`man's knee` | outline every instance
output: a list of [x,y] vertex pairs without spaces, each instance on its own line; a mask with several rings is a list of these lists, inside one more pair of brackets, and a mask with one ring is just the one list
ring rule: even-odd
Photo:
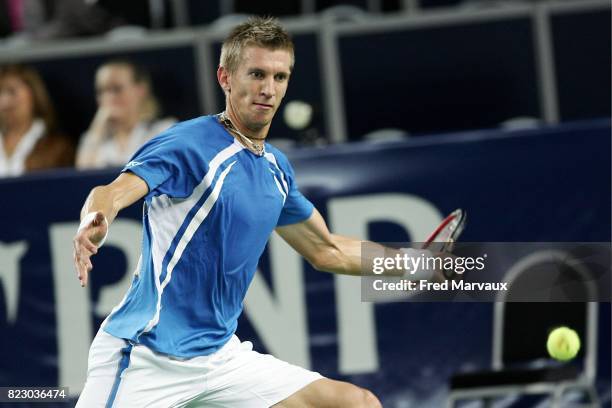
[[346,382],[338,381],[327,379],[320,379],[310,384],[306,387],[284,400],[273,407],[285,408],[302,407],[306,406],[311,407],[331,407],[354,408],[378,408],[382,407],[381,403],[373,393],[367,390]]
[[371,408],[382,408],[382,405],[378,398],[370,391],[366,389],[364,389],[366,395],[365,396],[365,401],[366,405],[364,406]]
[[344,400],[342,406],[350,407],[369,408],[378,408],[382,407],[381,403],[375,395],[371,391],[355,386],[353,386],[348,394],[344,395]]

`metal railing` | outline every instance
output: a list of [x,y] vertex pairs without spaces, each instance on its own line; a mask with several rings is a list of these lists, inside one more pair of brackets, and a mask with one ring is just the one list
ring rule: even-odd
[[[456,8],[434,9],[417,13],[373,14],[367,18],[353,21],[336,21],[332,16],[324,14],[312,14],[313,1],[303,0],[303,10],[310,13],[299,17],[282,19],[283,24],[293,35],[306,34],[315,34],[318,40],[319,64],[322,80],[322,94],[326,108],[325,117],[325,130],[331,142],[343,142],[348,140],[342,78],[341,62],[338,50],[338,41],[342,36],[396,31],[500,21],[521,17],[532,18],[540,109],[545,123],[557,123],[559,119],[559,107],[550,19],[553,14],[576,13],[610,9],[610,0],[573,0],[542,2],[531,5],[520,4],[478,9]],[[0,64],[11,62],[41,62],[66,58],[188,46],[193,47],[195,55],[196,75],[195,81],[201,103],[200,109],[201,113],[214,113],[221,109],[216,97],[216,78],[209,73],[216,71],[217,61],[213,60],[212,45],[225,37],[229,29],[212,25],[207,27],[191,28],[182,28],[170,31],[151,31],[140,37],[132,37],[119,40],[103,37],[10,45],[0,43]],[[404,0],[402,4],[410,6],[412,2]]]

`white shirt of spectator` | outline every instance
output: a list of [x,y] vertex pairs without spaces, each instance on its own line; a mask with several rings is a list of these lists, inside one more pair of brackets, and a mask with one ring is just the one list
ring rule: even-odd
[[4,144],[1,143],[2,135],[0,132],[0,177],[13,176],[18,176],[23,174],[25,170],[25,161],[34,148],[39,139],[43,137],[46,131],[46,127],[43,120],[39,119],[35,119],[30,128],[18,143],[15,150],[9,158],[4,149]]
[[[93,165],[94,168],[115,167],[119,167],[124,166],[138,149],[141,146],[152,137],[162,132],[174,124],[176,120],[172,118],[167,118],[151,122],[141,122],[136,125],[129,137],[127,148],[122,149],[118,143],[109,135],[103,140],[95,153],[96,161]],[[79,151],[92,149],[91,142],[91,136],[88,131],[83,137],[82,141],[79,147]]]

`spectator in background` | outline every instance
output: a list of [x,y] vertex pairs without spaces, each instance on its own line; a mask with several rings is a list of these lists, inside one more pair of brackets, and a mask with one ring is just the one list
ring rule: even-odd
[[70,141],[58,133],[53,107],[42,79],[34,69],[20,65],[8,65],[0,68],[0,177],[9,176],[17,176],[29,171],[72,166],[74,162],[74,147]]
[[[0,37],[11,35],[25,39],[44,40],[82,36],[101,35],[115,28],[126,25],[144,27],[163,28],[167,14],[164,7],[159,11],[151,8],[149,0],[0,0]],[[161,16],[156,16],[152,11],[156,11]]]
[[123,166],[141,145],[152,137],[170,127],[176,120],[168,118],[158,120],[159,107],[151,89],[150,77],[144,70],[133,63],[125,60],[116,60],[103,64],[96,73],[96,94],[99,108],[87,132],[83,135],[77,154],[77,167],[82,169],[87,168],[98,168],[114,166]]

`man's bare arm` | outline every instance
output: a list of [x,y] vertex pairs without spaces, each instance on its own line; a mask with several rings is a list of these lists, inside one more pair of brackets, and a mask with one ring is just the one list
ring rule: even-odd
[[[362,258],[361,249],[364,241],[330,233],[324,219],[315,208],[310,218],[304,222],[276,228],[276,232],[309,262],[316,270],[349,275],[360,275]],[[389,256],[400,252],[391,248],[387,248],[369,241],[367,245],[377,246]],[[385,275],[401,275],[404,271],[387,271]]]
[[97,253],[99,245],[107,233],[109,226],[115,218],[120,210],[127,207],[145,196],[148,192],[148,186],[141,178],[131,173],[123,173],[108,185],[95,187],[89,194],[81,211],[81,221],[89,214],[93,214],[91,221],[79,228],[73,240],[74,248],[74,263],[81,286],[86,286],[89,272],[93,267],[90,258]]
[[[400,250],[371,242],[330,233],[326,224],[319,212],[315,209],[309,219],[303,222],[276,228],[276,232],[309,262],[316,270],[349,275],[362,275],[362,261],[368,266],[363,272],[367,274],[373,274],[371,267],[373,259],[364,259],[363,256],[372,257],[376,254],[383,254],[385,258],[405,257],[417,257],[423,255],[444,258],[454,256],[448,253],[435,253],[425,250],[404,249]],[[440,282],[446,280],[442,270],[422,269],[409,274],[415,279],[430,279]],[[382,271],[383,276],[406,276],[410,271],[396,267]],[[368,254],[362,254],[362,248],[365,243],[368,248]]]

